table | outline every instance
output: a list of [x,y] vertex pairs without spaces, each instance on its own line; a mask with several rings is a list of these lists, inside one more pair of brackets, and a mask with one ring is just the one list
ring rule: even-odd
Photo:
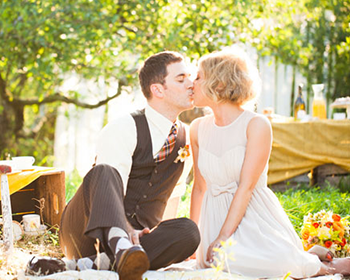
[[[11,194],[10,198],[12,207],[13,219],[21,222],[23,214],[28,214],[35,213],[40,214],[40,200],[45,202],[42,211],[43,219],[46,224],[54,226],[55,225],[59,225],[62,213],[66,204],[65,199],[65,171],[52,168],[42,168],[36,167],[34,170],[11,175],[9,175],[10,192]],[[19,177],[20,175],[22,179],[18,181],[14,180]]]
[[272,121],[273,141],[268,174],[268,184],[274,184],[292,178],[310,171],[319,166],[327,164],[333,164],[342,168],[350,173],[350,120],[317,120],[319,121],[302,122],[298,121],[284,122],[276,122]]

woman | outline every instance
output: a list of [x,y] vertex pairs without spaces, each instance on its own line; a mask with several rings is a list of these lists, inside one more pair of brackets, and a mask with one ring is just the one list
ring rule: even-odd
[[[202,268],[210,266],[216,251],[222,241],[234,240],[221,248],[229,256],[224,266],[227,271],[251,277],[280,277],[290,272],[292,277],[297,278],[337,273],[350,274],[350,259],[335,259],[330,262],[321,262],[318,256],[304,251],[300,240],[277,198],[267,186],[267,172],[272,140],[271,125],[265,117],[244,109],[242,105],[255,97],[260,81],[256,68],[251,65],[246,55],[239,52],[223,51],[204,56],[199,63],[199,72],[194,84],[194,102],[197,107],[209,106],[214,114],[195,120],[191,125],[191,140],[194,162],[194,183],[191,199],[191,217],[200,227],[202,240],[196,256],[198,264]],[[234,260],[229,258],[233,254]]]

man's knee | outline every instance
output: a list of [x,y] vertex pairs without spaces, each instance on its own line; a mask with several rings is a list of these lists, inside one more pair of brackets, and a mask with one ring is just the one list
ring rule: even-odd
[[194,246],[193,247],[197,248],[200,242],[200,233],[198,228],[196,224],[191,220],[187,218],[180,218],[176,219],[181,226],[177,227],[178,232],[179,236],[183,239],[186,244],[190,244]]
[[97,164],[99,165],[95,165],[90,171],[90,172],[97,173],[118,173],[118,172],[115,168],[110,165],[106,164]]
[[91,169],[84,178],[84,183],[94,183],[100,185],[105,185],[109,183],[107,182],[110,182],[114,184],[122,185],[122,180],[120,175],[117,169],[116,169],[110,165],[106,164],[98,164]]
[[186,219],[188,229],[189,227],[191,234],[191,236],[190,237],[193,243],[197,245],[196,246],[197,248],[200,242],[200,233],[197,225],[196,224],[196,223],[189,219]]

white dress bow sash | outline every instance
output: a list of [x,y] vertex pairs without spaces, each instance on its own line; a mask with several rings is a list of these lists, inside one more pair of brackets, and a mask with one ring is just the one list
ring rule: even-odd
[[232,194],[236,192],[238,188],[238,184],[234,181],[228,184],[223,186],[215,184],[210,185],[210,189],[209,187],[212,196],[217,196],[223,193],[232,193]]

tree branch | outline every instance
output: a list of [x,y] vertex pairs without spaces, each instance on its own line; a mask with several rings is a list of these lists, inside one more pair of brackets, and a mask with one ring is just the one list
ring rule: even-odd
[[12,102],[21,106],[34,105],[39,105],[57,102],[63,102],[69,104],[74,104],[79,107],[83,108],[92,109],[97,108],[108,103],[111,100],[115,98],[121,94],[122,87],[127,86],[127,82],[123,79],[118,80],[118,89],[117,93],[112,96],[106,98],[106,99],[102,100],[95,104],[89,104],[84,102],[78,101],[80,100],[70,98],[65,96],[60,93],[57,93],[53,95],[47,97],[41,100],[37,99],[29,99],[25,100],[18,98],[14,98]]
[[18,78],[19,81],[18,82],[17,86],[14,87],[17,89],[14,93],[16,95],[20,95],[20,94],[24,88],[26,84],[27,79],[27,75],[23,73],[21,73]]
[[50,118],[56,117],[56,112],[54,113],[50,113],[40,118],[35,126],[31,128],[24,128],[20,131],[18,132],[17,137],[24,138],[35,138],[45,123],[47,123]]

